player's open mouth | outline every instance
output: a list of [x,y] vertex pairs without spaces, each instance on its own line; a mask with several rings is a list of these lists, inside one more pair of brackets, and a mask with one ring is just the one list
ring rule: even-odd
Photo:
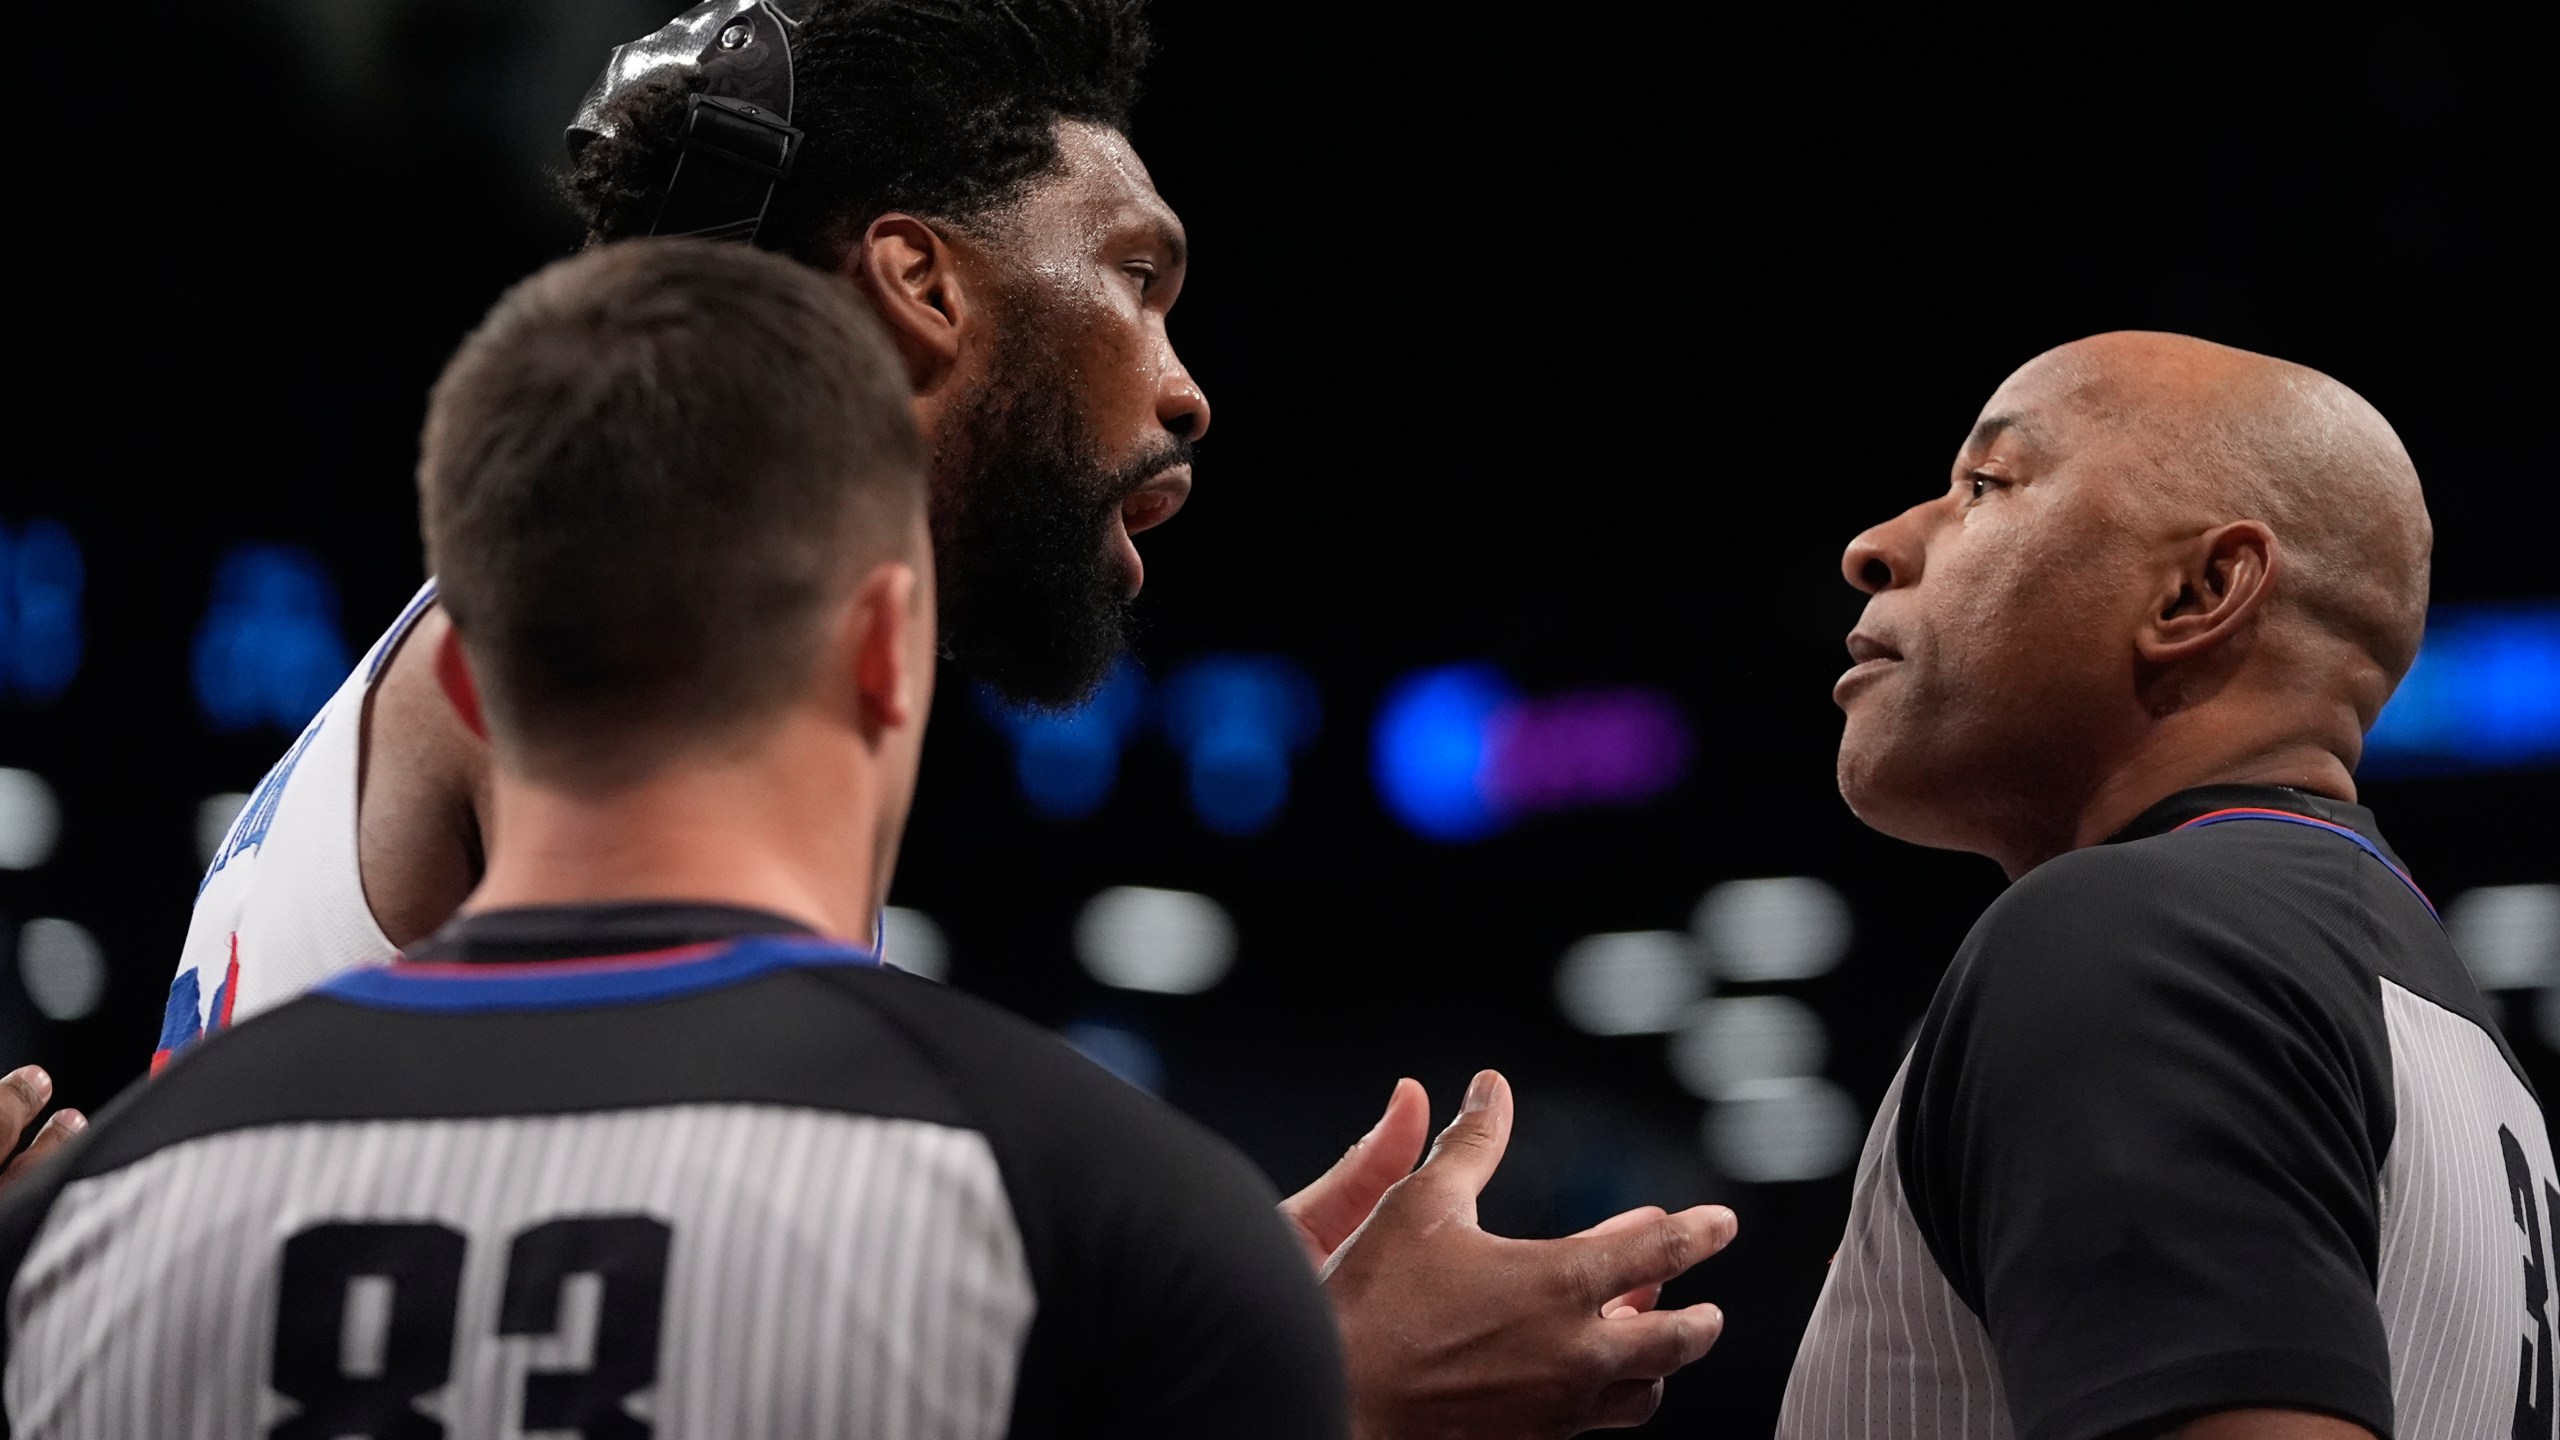
[[1172,518],[1185,505],[1193,483],[1191,467],[1185,463],[1164,469],[1131,491],[1115,513],[1109,540],[1124,581],[1124,595],[1134,598],[1144,586],[1144,567],[1132,537]]

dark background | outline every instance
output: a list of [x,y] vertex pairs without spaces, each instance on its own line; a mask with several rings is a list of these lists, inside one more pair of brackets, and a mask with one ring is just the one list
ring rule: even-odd
[[[1166,1057],[1169,1098],[1243,1144],[1287,1190],[1364,1130],[1399,1073],[1422,1077],[1444,1117],[1475,1066],[1504,1067],[1525,1111],[1488,1223],[1551,1234],[1639,1200],[1733,1202],[1744,1238],[1680,1292],[1728,1307],[1728,1339],[1672,1391],[1657,1433],[1764,1434],[1847,1204],[1847,1179],[1747,1187],[1717,1177],[1657,1040],[1585,1038],[1556,1015],[1549,977],[1564,946],[1592,931],[1682,927],[1708,884],[1742,875],[1817,874],[1847,895],[1859,928],[1841,968],[1797,987],[1830,1028],[1829,1076],[1871,1108],[1947,956],[2002,882],[1987,861],[1914,850],[1864,831],[1833,792],[1831,683],[1859,603],[1835,569],[1853,532],[1941,488],[1952,448],[1999,379],[2042,348],[2113,327],[2177,329],[2303,361],[2345,379],[2392,417],[2430,484],[2439,601],[2550,597],[2552,86],[2522,31],[2415,15],[2248,32],[1874,29],[1822,11],[1780,32],[1662,6],[1517,12],[1188,4],[1159,9],[1160,56],[1135,137],[1196,247],[1174,335],[1217,407],[1191,507],[1150,537],[1142,659],[1155,670],[1216,649],[1286,652],[1320,680],[1327,717],[1278,826],[1248,841],[1204,833],[1162,744],[1133,747],[1118,792],[1096,818],[1060,826],[1026,810],[1003,741],[949,676],[896,899],[941,919],[960,982],[1054,1024],[1097,1014],[1146,1032]],[[408,474],[425,386],[497,291],[578,239],[544,191],[559,128],[610,44],[654,27],[672,3],[204,0],[52,15],[22,51],[16,425],[0,521],[63,520],[88,554],[86,660],[61,701],[0,706],[0,763],[42,772],[63,800],[64,839],[45,867],[0,875],[0,916],[71,916],[103,941],[112,983],[96,1016],[64,1026],[35,1019],[3,979],[0,1035],[57,1073],[66,1102],[96,1107],[145,1064],[192,894],[197,799],[252,786],[289,734],[214,735],[189,697],[185,658],[220,554],[247,539],[307,546],[336,581],[349,646],[366,645],[422,578]],[[1390,821],[1369,786],[1366,726],[1386,685],[1422,665],[1491,658],[1533,692],[1640,682],[1679,698],[1699,736],[1690,780],[1654,805],[1556,816],[1467,847],[1428,844]],[[2379,782],[2366,795],[2433,893],[2560,875],[2550,772]],[[1112,997],[1077,968],[1067,937],[1086,896],[1127,882],[1199,890],[1225,903],[1243,936],[1235,975],[1203,997]],[[2520,1010],[2510,1031],[2548,1094],[2554,1065]]]

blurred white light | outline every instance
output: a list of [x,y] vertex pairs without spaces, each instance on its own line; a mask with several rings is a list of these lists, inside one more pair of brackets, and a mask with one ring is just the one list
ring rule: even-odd
[[2446,910],[2446,929],[2454,946],[2482,989],[2518,989],[2560,984],[2560,884],[2522,884],[2471,889],[2457,897]]
[[249,796],[239,792],[224,792],[207,796],[198,803],[195,822],[195,842],[200,865],[210,866],[222,847],[238,814],[247,804]]
[[1087,903],[1075,926],[1075,947],[1086,969],[1101,983],[1124,989],[1173,994],[1196,994],[1214,987],[1232,968],[1237,933],[1225,910],[1210,897],[1185,891],[1126,886],[1104,890]]
[[935,981],[947,980],[949,969],[949,946],[942,928],[927,913],[903,907],[889,906],[882,913],[881,959],[895,968]]
[[1849,946],[1853,929],[1848,905],[1830,885],[1808,876],[1730,881],[1716,886],[1703,898],[1691,922],[1716,977],[1739,981],[1779,981],[1803,979],[1822,974],[1836,965]]
[[1095,1020],[1081,1020],[1069,1024],[1060,1032],[1066,1042],[1096,1064],[1138,1089],[1161,1094],[1165,1078],[1165,1064],[1159,1051],[1144,1035],[1123,1026]]
[[1688,936],[1676,932],[1649,931],[1592,935],[1574,943],[1560,960],[1555,979],[1556,996],[1563,1013],[1575,1027],[1597,1036],[1659,1033],[1675,1027],[1684,1011],[1700,997],[1705,981]]
[[0,870],[25,870],[41,865],[51,854],[59,835],[60,809],[51,788],[38,774],[22,769],[0,768]]
[[23,926],[18,937],[18,958],[21,982],[35,1007],[50,1020],[73,1021],[91,1014],[103,996],[107,978],[105,960],[98,942],[85,927],[66,919],[47,917],[32,919]]
[[1857,1113],[1848,1096],[1825,1080],[1803,1077],[1757,1081],[1709,1107],[1703,1128],[1707,1151],[1720,1169],[1734,1179],[1755,1183],[1812,1180],[1836,1174],[1850,1164],[1860,1138]]
[[1760,1082],[1818,1074],[1827,1054],[1827,1037],[1816,1013],[1794,998],[1762,995],[1716,999],[1696,1007],[1670,1043],[1670,1063],[1682,1086],[1701,1098],[1720,1099],[1740,1093]]

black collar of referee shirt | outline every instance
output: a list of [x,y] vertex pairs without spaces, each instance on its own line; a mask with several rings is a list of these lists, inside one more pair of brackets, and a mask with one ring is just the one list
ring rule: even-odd
[[2163,834],[2200,817],[2222,810],[2254,808],[2278,810],[2308,816],[2351,829],[2378,846],[2396,867],[2406,868],[2379,832],[2373,813],[2363,806],[2290,787],[2265,784],[2216,784],[2185,790],[2160,801],[2102,843],[2115,843]]
[[459,916],[404,954],[412,962],[521,963],[652,952],[755,935],[809,935],[817,932],[798,920],[760,909],[731,905],[670,901],[621,901],[603,903],[507,908]]

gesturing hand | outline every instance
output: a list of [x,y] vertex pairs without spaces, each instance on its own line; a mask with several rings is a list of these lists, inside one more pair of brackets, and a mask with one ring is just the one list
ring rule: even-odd
[[[1676,1214],[1637,1210],[1564,1240],[1528,1241],[1491,1236],[1477,1226],[1476,1198],[1501,1162],[1512,1123],[1512,1097],[1501,1075],[1487,1070],[1475,1078],[1462,1109],[1419,1169],[1388,1187],[1363,1225],[1332,1248],[1322,1274],[1343,1330],[1358,1440],[1539,1440],[1643,1423],[1659,1405],[1662,1378],[1706,1354],[1722,1329],[1722,1312],[1708,1303],[1666,1312],[1651,1308],[1659,1286],[1722,1248],[1736,1234],[1737,1218],[1722,1206],[1701,1206]],[[1403,1086],[1378,1129],[1335,1168],[1370,1173],[1361,1151],[1403,1121]],[[1314,1250],[1326,1236],[1303,1212],[1340,1213],[1312,1203],[1291,1214]],[[1335,1178],[1332,1172],[1290,1206]]]
[[[51,1076],[32,1064],[0,1077],[0,1130],[13,1144],[53,1095]],[[24,1151],[0,1169],[0,1189],[12,1185],[86,1126],[86,1118],[74,1109],[63,1109],[54,1114]]]
[[1412,1172],[1428,1137],[1429,1109],[1427,1097],[1419,1082],[1409,1078],[1398,1080],[1381,1120],[1320,1177],[1278,1207],[1307,1250],[1313,1266],[1320,1274],[1336,1249],[1366,1221],[1387,1190]]

